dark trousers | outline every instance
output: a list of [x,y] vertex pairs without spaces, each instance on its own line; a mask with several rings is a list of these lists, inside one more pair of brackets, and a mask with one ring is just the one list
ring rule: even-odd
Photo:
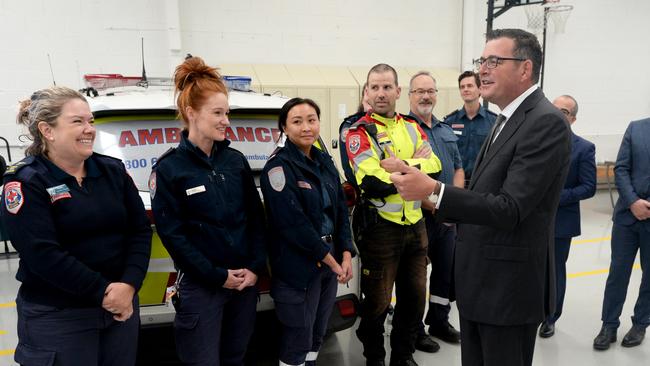
[[338,286],[335,273],[328,268],[321,271],[311,280],[307,289],[296,289],[279,280],[274,279],[272,289],[272,295],[274,299],[278,319],[283,326],[279,356],[280,361],[288,365],[300,365],[306,361],[308,353],[315,357],[309,361],[315,361],[317,352],[320,350],[335,300]]
[[100,307],[86,308],[69,308],[61,309],[51,306],[27,302],[19,295],[16,301],[18,317],[18,333],[19,343],[16,349],[14,359],[19,364],[27,366],[37,365],[52,366],[124,366],[135,365],[139,330],[139,314],[137,296],[134,300],[134,312],[131,318],[124,322],[119,322],[113,319],[113,315]]
[[570,246],[572,238],[559,238],[555,237],[555,258],[556,280],[556,304],[555,313],[549,316],[546,321],[549,323],[554,323],[561,317],[566,289],[566,262],[567,262],[570,250]]
[[532,365],[535,344],[537,324],[531,324],[512,326],[498,326],[475,322],[465,319],[461,314],[460,318],[461,336],[461,358],[463,366],[525,366]]
[[650,280],[647,270],[650,266],[650,233],[643,226],[636,223],[631,226],[625,226],[614,223],[612,230],[611,251],[611,262],[604,295],[602,314],[603,326],[610,328],[618,328],[620,324],[619,320],[625,300],[633,265],[637,252],[640,251],[640,259],[643,272],[639,293],[634,309],[634,315],[632,319],[632,323],[639,326],[646,327],[650,324]]
[[244,356],[251,336],[253,332],[256,315],[257,291],[256,287],[248,287],[241,291],[219,288],[209,290],[185,275],[180,284],[180,305],[174,321],[174,332],[178,358],[186,365],[199,366],[243,365]]
[[361,274],[361,289],[363,297],[360,312],[361,319],[357,334],[364,347],[364,356],[371,360],[384,359],[386,354],[383,341],[384,323],[392,296],[393,285],[395,285],[397,302],[394,311],[390,341],[392,350],[391,359],[403,359],[410,358],[415,349],[414,347],[417,330],[422,318],[425,306],[427,251],[426,230],[422,220],[413,225],[399,225],[380,219],[379,223],[367,229],[359,246],[360,255],[362,263]]
[[[432,327],[441,327],[447,325],[450,311],[451,284],[453,273],[453,262],[456,233],[456,226],[453,224],[445,224],[435,221],[434,216],[428,215],[426,218],[426,225],[428,241],[428,254],[432,267],[429,282],[429,307],[425,318],[424,323]],[[424,334],[424,326],[421,322],[419,333]]]

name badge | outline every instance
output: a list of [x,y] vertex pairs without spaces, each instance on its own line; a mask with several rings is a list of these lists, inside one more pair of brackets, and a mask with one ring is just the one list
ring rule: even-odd
[[58,200],[66,198],[71,198],[70,190],[65,183],[57,186],[46,188],[46,190],[50,196],[51,202],[52,203],[56,202]]
[[205,192],[206,190],[205,186],[203,185],[188,189],[186,191],[187,196],[190,196],[199,193]]
[[462,135],[462,131],[453,130],[454,134],[458,135]]

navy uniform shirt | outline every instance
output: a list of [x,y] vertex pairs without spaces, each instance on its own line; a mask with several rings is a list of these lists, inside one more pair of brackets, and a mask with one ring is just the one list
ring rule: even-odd
[[138,291],[147,271],[149,261],[152,229],[136,187],[120,160],[94,153],[85,161],[86,175],[80,187],[76,179],[42,156],[28,157],[7,170],[4,177],[4,188],[2,218],[12,243],[21,256],[16,278],[22,282],[20,294],[26,301],[63,308],[101,306],[106,288],[110,282],[123,282],[131,285]]
[[458,139],[449,125],[441,122],[434,116],[432,116],[432,127],[430,128],[411,111],[410,116],[417,120],[419,124],[426,134],[434,154],[439,158],[442,166],[442,170],[438,178],[442,183],[449,184],[453,184],[453,178],[455,170],[462,168],[461,156],[457,144]]
[[463,168],[465,172],[465,179],[469,180],[473,171],[477,156],[484,141],[490,133],[496,119],[496,114],[486,109],[481,105],[477,114],[472,120],[468,119],[464,106],[444,117],[444,122],[451,126],[458,139],[458,146],[463,162]]
[[[348,216],[349,215],[338,173],[330,156],[312,146],[311,156],[313,160],[306,157],[291,141],[287,140],[284,147],[278,149],[267,162],[263,170],[260,180],[269,223],[270,247],[269,256],[273,275],[295,288],[302,289],[306,288],[311,279],[321,270],[329,270],[328,266],[319,262],[329,253],[340,263],[344,250],[354,255]],[[333,243],[328,243],[321,239],[323,227],[323,221],[325,217],[331,218],[333,226]],[[323,188],[327,190],[327,196],[331,201],[331,208],[325,208]]]
[[186,275],[210,289],[221,288],[227,279],[228,269],[246,268],[259,275],[265,268],[266,253],[264,235],[264,216],[263,209],[250,166],[242,153],[229,147],[229,140],[215,141],[210,157],[187,139],[188,133],[184,130],[178,147],[169,151],[159,158],[154,166],[149,185],[152,201],[152,207],[157,231],[175,263]]

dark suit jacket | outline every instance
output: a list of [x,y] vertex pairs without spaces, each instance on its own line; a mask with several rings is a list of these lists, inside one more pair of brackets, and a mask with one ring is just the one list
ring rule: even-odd
[[569,238],[581,235],[580,216],[580,201],[594,196],[596,189],[596,178],[595,145],[588,141],[572,133],[572,142],[570,166],[567,179],[561,192],[559,205],[556,216],[555,229],[555,237],[560,238]]
[[[615,167],[615,179],[617,188],[619,193],[619,197],[614,209],[613,220],[616,224],[628,226],[638,222],[629,209],[630,205],[640,198],[645,199],[649,199],[650,189],[650,118],[631,122],[627,128],[619,150]],[[644,220],[643,223],[647,230],[650,230],[650,220]]]
[[[552,105],[539,88],[526,98],[510,118],[488,151],[485,157],[481,158],[487,142],[483,145],[467,190],[446,185],[438,213],[444,217],[459,222],[455,258],[455,287],[460,315],[471,321],[497,325],[517,325],[541,322],[555,304],[554,255],[554,219],[558,204],[560,192],[567,176],[570,153],[570,130],[567,121],[558,109]],[[546,285],[551,291],[546,308],[544,294]]]

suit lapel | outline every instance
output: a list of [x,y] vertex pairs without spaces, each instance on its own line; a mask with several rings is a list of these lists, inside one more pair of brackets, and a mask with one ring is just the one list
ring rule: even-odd
[[470,190],[473,187],[480,176],[487,167],[490,161],[503,146],[509,141],[524,122],[527,112],[536,106],[540,99],[544,97],[543,92],[539,89],[537,89],[523,101],[510,118],[506,121],[505,125],[484,156],[483,153],[489,143],[485,141],[478,156],[481,157],[477,164],[469,186]]

